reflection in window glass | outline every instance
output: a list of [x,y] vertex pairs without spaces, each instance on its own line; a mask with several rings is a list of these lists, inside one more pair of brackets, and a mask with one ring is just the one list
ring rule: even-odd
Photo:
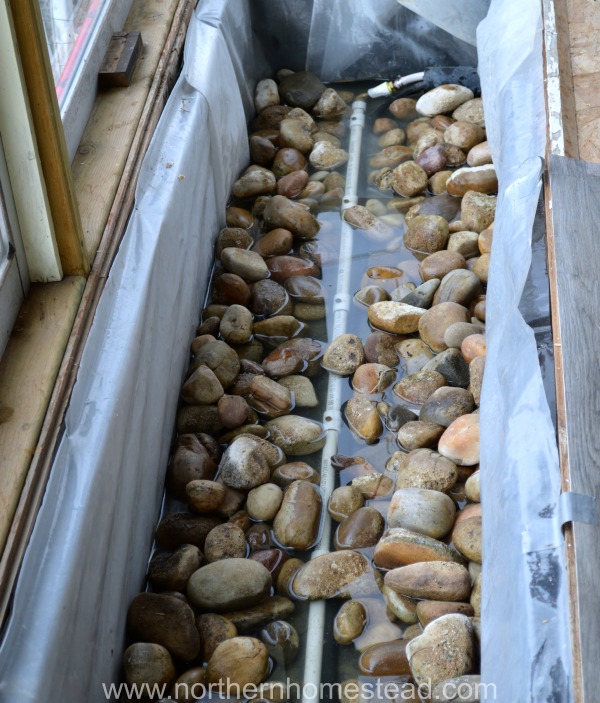
[[92,35],[95,22],[103,10],[107,0],[40,0],[41,10],[59,104],[66,93],[74,77],[89,41]]

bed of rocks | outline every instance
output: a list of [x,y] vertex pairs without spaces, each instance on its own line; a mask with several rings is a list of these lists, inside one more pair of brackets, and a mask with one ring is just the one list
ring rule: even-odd
[[[344,197],[347,125],[354,92],[326,87],[314,74],[280,71],[276,80],[261,80],[255,91],[256,116],[249,129],[250,165],[233,185],[225,226],[218,234],[209,298],[191,348],[191,361],[182,390],[173,449],[166,476],[167,506],[188,506],[165,513],[156,530],[156,549],[147,571],[151,589],[134,597],[127,614],[128,647],[123,657],[126,682],[160,684],[177,701],[197,700],[207,687],[228,683],[256,687],[250,698],[275,702],[296,699],[280,684],[290,677],[301,683],[307,614],[312,601],[327,599],[337,604],[323,647],[337,648],[340,701],[368,699],[364,687],[382,679],[402,687],[383,700],[478,701],[480,697],[456,698],[457,685],[477,687],[482,562],[479,475],[479,407],[485,359],[485,295],[498,184],[485,137],[482,101],[462,86],[441,86],[417,99],[399,98],[367,125],[365,184],[370,196],[342,214],[369,261],[355,276],[353,319],[367,334],[347,333],[327,341],[325,325],[333,303],[324,272],[335,269],[340,234],[323,213],[339,211]],[[319,470],[326,433],[321,422],[325,385],[330,374],[349,378],[343,413],[347,431],[364,451],[330,457],[339,485],[329,497],[321,492]],[[330,551],[310,559],[325,519],[336,525]]]

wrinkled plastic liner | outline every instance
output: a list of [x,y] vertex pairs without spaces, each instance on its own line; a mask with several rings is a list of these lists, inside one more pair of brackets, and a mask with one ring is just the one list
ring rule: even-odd
[[[473,48],[398,5],[397,0],[316,0],[312,3],[263,0],[204,0],[198,7],[187,38],[183,71],[172,93],[148,151],[137,188],[135,208],[96,313],[40,513],[26,553],[0,652],[0,702],[107,701],[105,686],[119,681],[126,606],[143,585],[160,502],[180,387],[212,260],[213,238],[223,224],[228,189],[248,160],[246,121],[251,116],[254,84],[280,67],[310,68],[327,80],[388,78],[432,65],[474,64]],[[482,488],[484,503],[484,571],[482,655],[482,680],[496,684],[497,701],[569,701],[570,657],[567,635],[565,566],[556,509],[560,486],[557,449],[549,404],[553,399],[547,287],[544,276],[543,223],[536,215],[541,189],[541,158],[545,145],[540,5],[519,0],[495,0],[478,31],[479,59],[488,135],[501,184],[488,295],[488,349],[482,406]]]

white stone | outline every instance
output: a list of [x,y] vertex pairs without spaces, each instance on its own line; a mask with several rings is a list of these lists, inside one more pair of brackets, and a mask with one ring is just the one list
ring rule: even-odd
[[451,112],[459,106],[469,100],[473,99],[474,95],[470,89],[463,86],[450,84],[446,84],[437,87],[426,93],[417,101],[416,108],[417,112],[428,117]]

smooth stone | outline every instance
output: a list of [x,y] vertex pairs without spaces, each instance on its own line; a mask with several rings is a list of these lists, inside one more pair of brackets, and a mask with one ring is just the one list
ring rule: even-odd
[[320,482],[320,475],[316,470],[304,462],[299,461],[295,462],[290,462],[276,468],[271,477],[272,482],[285,489],[295,481],[300,480],[307,481],[318,485]]
[[439,439],[443,433],[445,428],[433,422],[419,421],[407,422],[398,432],[397,437],[402,447],[409,451],[420,448],[435,448]]
[[445,302],[435,306],[424,312],[419,322],[419,333],[422,339],[433,351],[438,353],[444,351],[447,347],[444,338],[445,333],[450,325],[459,322],[467,322],[468,318],[468,311],[464,306],[451,302]]
[[279,380],[279,384],[285,387],[294,395],[295,403],[295,407],[300,408],[310,408],[317,407],[319,403],[313,384],[308,378],[298,375],[290,375]]
[[387,496],[392,493],[394,486],[393,480],[389,477],[379,472],[374,472],[368,474],[362,475],[352,479],[352,486],[358,488],[361,493],[366,500],[370,500],[378,497]]
[[444,492],[448,491],[456,484],[458,477],[456,463],[441,454],[429,449],[416,449],[404,455],[398,470],[397,488],[422,488]]
[[203,550],[207,534],[216,526],[222,523],[217,517],[181,512],[183,513],[174,513],[165,517],[160,521],[156,531],[156,538],[159,545],[167,549],[175,549],[184,544],[192,544]]
[[349,155],[347,151],[341,148],[336,146],[329,141],[317,141],[314,146],[308,157],[311,165],[318,170],[334,170],[340,167],[347,162]]
[[225,212],[226,218],[226,226],[229,228],[240,228],[246,230],[250,229],[254,223],[254,219],[251,213],[246,209],[238,207],[228,207]]
[[300,456],[318,452],[324,446],[326,437],[323,427],[320,423],[299,416],[287,415],[268,421],[265,426],[270,435],[270,439],[274,444],[282,449],[287,456]]
[[449,679],[438,684],[433,688],[431,698],[431,703],[480,703],[481,699],[480,697],[481,691],[486,689],[481,686],[481,677],[478,675],[466,675]]
[[448,223],[443,217],[433,214],[420,214],[410,220],[407,230],[404,235],[404,245],[415,254],[417,258],[424,259],[429,255],[445,248],[449,237]]
[[208,562],[210,563],[225,559],[234,558],[243,558],[246,556],[247,546],[244,533],[240,527],[230,523],[226,523],[215,527],[207,536],[204,548],[204,553]]
[[318,267],[311,261],[294,256],[286,255],[276,256],[267,259],[267,265],[273,279],[278,283],[285,283],[286,279],[295,276],[313,276],[319,273]]
[[420,319],[423,315],[425,311],[421,308],[409,305],[405,303],[393,301],[383,301],[370,306],[368,310],[368,318],[370,323],[375,327],[386,332],[397,334],[410,334],[416,332],[418,328]]
[[384,148],[392,146],[403,145],[406,139],[406,132],[400,128],[394,128],[382,134],[377,141],[379,147]]
[[311,339],[298,338],[281,343],[271,354],[264,358],[262,365],[267,375],[275,378],[290,375],[301,372],[309,378],[315,377],[321,370],[320,362],[324,351],[324,344],[317,340]]
[[478,247],[479,253],[484,254],[491,254],[491,250],[492,246],[493,238],[494,225],[492,224],[478,235]]
[[389,571],[384,578],[384,584],[395,592],[409,597],[458,602],[463,602],[469,599],[471,591],[471,584],[469,572],[463,565],[450,561],[430,561],[409,564]]
[[365,499],[360,491],[355,487],[351,485],[346,485],[335,488],[330,497],[327,510],[332,519],[340,523],[346,520],[354,513],[365,505]]
[[227,486],[237,489],[247,490],[268,482],[270,475],[270,470],[267,460],[256,444],[250,438],[240,437],[231,444],[224,453],[219,466],[221,477]]
[[370,563],[367,557],[358,552],[347,550],[325,554],[314,558],[301,567],[295,576],[291,588],[298,599],[316,600],[327,599],[336,597],[343,598],[353,597],[353,593],[359,593],[365,588],[365,582],[372,580]]
[[281,666],[289,665],[296,659],[299,649],[300,643],[298,634],[296,630],[289,622],[282,620],[275,620],[265,625],[260,634],[261,639],[266,646],[271,657]]
[[400,120],[405,120],[414,115],[416,108],[416,101],[411,98],[399,98],[390,103],[389,109],[393,116]]
[[275,195],[269,202],[265,208],[264,215],[265,224],[269,229],[282,228],[288,230],[298,237],[304,239],[313,239],[318,234],[320,226],[315,217],[300,204],[293,201],[282,195]]
[[446,250],[461,254],[466,260],[478,255],[479,251],[478,244],[479,236],[476,232],[462,231],[451,233]]
[[242,305],[233,304],[229,306],[221,321],[219,329],[220,334],[226,343],[235,344],[243,344],[249,341],[252,336],[253,320],[252,314],[247,308]]
[[361,675],[372,677],[395,676],[405,676],[410,673],[410,669],[406,651],[408,643],[402,639],[399,639],[374,645],[363,652],[359,660],[358,668]]
[[446,192],[446,184],[453,171],[448,170],[443,170],[433,174],[428,181],[428,190],[434,195],[439,195]]
[[237,304],[247,306],[251,296],[249,286],[238,274],[224,273],[215,278],[213,286],[212,299],[213,303],[226,305]]
[[473,167],[464,167],[456,170],[448,180],[446,184],[448,194],[458,197],[464,196],[467,191],[474,191],[487,194],[495,194],[498,190],[498,183],[496,171],[492,164]]
[[206,479],[210,480],[214,478],[217,468],[215,461],[219,457],[211,455],[195,435],[191,434],[186,434],[178,436],[178,445],[167,467],[166,480],[167,489],[178,499],[186,500],[186,487],[189,481]]
[[380,437],[383,432],[383,426],[380,417],[374,404],[367,398],[361,395],[354,395],[348,401],[344,410],[344,417],[350,428],[359,438],[369,442],[375,441]]
[[366,339],[364,343],[365,358],[367,363],[378,363],[390,367],[394,367],[398,365],[398,354],[395,347],[396,342],[402,339],[381,331],[374,331]]
[[435,294],[433,302],[434,305],[447,302],[453,302],[468,307],[475,297],[479,294],[481,286],[481,282],[478,276],[471,271],[463,269],[458,269],[450,272],[443,278]]
[[383,518],[379,511],[371,507],[363,507],[355,511],[338,526],[334,538],[334,545],[336,550],[353,549],[361,549],[374,546],[377,543],[384,531],[385,523]]
[[442,171],[446,167],[447,161],[447,157],[444,148],[440,145],[436,144],[424,150],[415,158],[415,162],[424,170],[429,178],[436,173]]
[[469,366],[465,361],[459,350],[455,348],[450,348],[437,355],[422,368],[426,370],[436,371],[444,376],[448,385],[456,387],[465,388],[468,386],[470,379]]
[[470,413],[475,409],[473,398],[468,390],[461,388],[454,388],[446,386],[435,390],[425,402],[421,408],[420,415],[421,420],[432,422],[447,428],[458,418],[463,415]]
[[302,121],[302,120],[290,118],[288,114],[288,117],[282,120],[280,124],[280,130],[281,140],[284,145],[294,148],[304,154],[310,153],[314,145],[314,140],[312,134],[312,126],[308,123]]
[[479,503],[481,499],[480,488],[480,476],[479,471],[475,471],[467,480],[465,484],[465,488],[466,496],[469,500]]
[[270,166],[272,163],[278,147],[267,137],[260,134],[250,134],[249,139],[250,159],[252,163],[266,167]]
[[266,647],[260,640],[250,637],[234,637],[223,642],[217,647],[208,663],[206,671],[206,678],[209,684],[221,684],[225,693],[226,687],[238,684],[241,688],[250,684],[258,684],[268,675],[268,652]]
[[232,194],[236,197],[242,199],[254,197],[260,195],[271,194],[276,191],[277,183],[274,173],[264,167],[256,166],[252,170],[245,173],[232,185]]
[[411,598],[399,594],[387,586],[383,585],[382,592],[385,599],[387,609],[397,618],[402,622],[409,625],[414,624],[418,622],[416,611],[417,601]]
[[273,523],[275,538],[279,544],[286,548],[294,549],[303,551],[310,548],[316,541],[320,526],[322,501],[319,489],[311,482],[299,480],[292,483],[286,490],[283,496],[283,501]]
[[451,423],[440,439],[438,446],[439,453],[459,466],[473,466],[479,463],[480,453],[480,437],[479,414],[462,415]]
[[407,375],[420,371],[427,362],[432,359],[434,355],[428,346],[421,339],[407,339],[400,342],[396,345],[396,350],[400,360],[401,366]]
[[432,686],[448,679],[471,673],[474,666],[474,638],[473,629],[469,618],[460,614],[448,614],[435,620],[425,628],[423,634],[410,641],[407,646],[407,653],[410,664],[411,673],[417,684]]
[[284,101],[288,104],[294,107],[299,107],[305,110],[310,110],[317,102],[326,89],[326,87],[316,75],[310,72],[304,71],[299,71],[284,77],[279,84],[279,92]]
[[338,644],[350,644],[361,635],[367,623],[367,613],[365,607],[360,601],[351,600],[344,603],[336,615],[333,628],[334,638]]
[[405,197],[413,197],[423,192],[427,186],[428,178],[427,172],[423,168],[413,161],[406,161],[393,168],[392,185],[393,190],[399,195]]
[[[485,140],[485,130],[481,127],[472,123],[458,120],[447,128],[444,134],[444,139],[446,143],[455,146],[464,151],[468,151],[475,146]],[[462,195],[465,193],[453,193],[456,195]],[[450,190],[448,192],[452,194]]]
[[[234,624],[240,634],[245,634],[254,631],[270,622],[277,619],[286,618],[292,615],[295,609],[294,603],[288,598],[277,595],[268,598],[257,605],[251,607],[225,613],[225,617]],[[261,552],[255,552],[252,556],[253,558],[263,553]]]
[[356,392],[368,394],[376,394],[384,392],[393,382],[396,377],[396,371],[382,364],[372,363],[364,363],[356,369],[352,379],[352,387]]
[[418,416],[413,412],[401,405],[394,405],[389,407],[385,416],[387,426],[390,431],[398,431],[405,425],[418,419]]
[[407,375],[394,386],[394,393],[400,397],[412,403],[420,405],[424,403],[436,390],[441,388],[446,384],[446,380],[439,372],[422,369],[414,373]]
[[190,577],[187,587],[187,594],[190,601],[195,607],[212,612],[225,612],[250,607],[259,603],[269,594],[271,587],[271,576],[268,570],[261,564],[250,559],[238,558],[232,558],[214,562],[202,567]]
[[168,595],[149,593],[140,593],[134,598],[129,606],[127,614],[127,626],[136,638],[142,641],[151,642],[164,646],[173,656],[186,661],[194,659],[200,653],[200,638],[196,627],[194,614],[189,605],[175,597]]
[[249,384],[246,397],[251,406],[259,412],[267,414],[269,417],[273,417],[289,413],[293,407],[293,399],[290,391],[286,387],[275,381],[265,376],[255,375],[252,379]]
[[282,228],[274,228],[257,240],[251,249],[263,257],[279,255],[286,255],[291,249],[293,245],[293,235],[289,230]]
[[467,155],[467,165],[474,167],[481,166],[492,163],[492,157],[488,142],[484,141],[471,148]]
[[497,200],[496,196],[488,195],[474,191],[469,191],[463,196],[461,208],[461,219],[465,226],[466,230],[473,231],[479,233],[490,226],[494,221],[496,205]]
[[214,512],[218,510],[223,502],[225,495],[225,488],[222,484],[209,480],[192,480],[186,485],[185,490],[188,502],[190,507],[193,511],[201,513],[206,512]]
[[258,81],[254,93],[254,104],[257,114],[270,105],[276,105],[280,104],[280,98],[277,83],[271,79],[265,79]]
[[481,613],[482,584],[482,574],[480,573],[476,578],[474,582],[470,600],[470,602],[475,612],[475,617],[480,617]]
[[485,122],[483,108],[483,101],[481,97],[477,98],[474,98],[465,102],[455,109],[452,115],[454,119],[473,123],[483,127],[485,126]]
[[237,436],[240,438],[244,438],[257,447],[257,448],[263,455],[271,469],[280,466],[286,462],[286,457],[282,450],[271,442],[260,436],[253,435],[246,433]]
[[292,108],[288,105],[270,105],[264,108],[254,119],[251,123],[250,128],[250,133],[260,133],[264,131],[271,132],[279,129],[281,121],[286,118]]
[[456,613],[471,617],[474,615],[474,608],[468,603],[461,603],[430,600],[423,600],[418,602],[416,610],[419,621],[424,628],[431,622],[447,614]]
[[461,352],[466,362],[470,364],[474,359],[480,356],[486,357],[486,339],[484,334],[472,334],[462,340],[461,347]]
[[365,207],[360,205],[355,205],[348,208],[343,211],[343,220],[356,229],[365,231],[370,238],[376,241],[383,242],[387,241],[393,236],[393,231],[391,227],[383,222],[382,220]]
[[412,150],[410,147],[399,145],[387,145],[370,159],[369,164],[372,168],[394,168],[412,159]]
[[444,343],[450,348],[460,349],[465,338],[475,334],[480,334],[481,328],[469,322],[457,322],[447,327],[444,336]]
[[468,560],[482,564],[482,521],[480,516],[475,516],[464,520],[456,525],[452,533],[452,541],[457,550]]
[[444,543],[421,533],[416,532],[400,527],[388,528],[376,546],[373,556],[374,563],[380,568],[393,569],[405,564],[432,561],[450,561],[460,563],[462,559],[461,555]]
[[419,533],[435,539],[440,539],[450,532],[454,523],[456,508],[453,500],[448,496],[440,491],[417,488],[403,488],[395,491],[389,506],[387,516],[387,525],[391,528],[399,527]]
[[426,281],[400,299],[402,303],[416,307],[426,309],[430,308],[434,300],[434,297],[440,284],[440,279],[434,278]]
[[253,243],[253,239],[246,229],[239,227],[227,227],[220,230],[215,245],[215,257],[220,258],[223,249],[231,247],[239,248],[246,251]]
[[184,402],[191,404],[212,404],[217,402],[224,394],[224,390],[219,380],[211,368],[205,365],[201,365],[195,370],[183,385],[181,395]]
[[[289,147],[283,147],[278,150],[273,161],[272,170],[277,179],[279,179],[295,171],[307,169],[307,159],[299,150]],[[279,198],[284,196],[275,196]],[[263,218],[264,216],[264,208],[263,210]]]
[[169,651],[164,647],[158,644],[141,642],[133,644],[126,649],[123,655],[123,669],[126,683],[131,686],[137,685],[140,689],[145,686],[152,688],[156,686],[161,687],[169,687],[175,680],[177,675],[175,667]]
[[158,553],[153,556],[149,566],[148,577],[152,584],[162,590],[173,591],[184,591],[190,576],[203,565],[204,559],[201,551],[195,545],[182,545],[171,553]]
[[[404,300],[409,294],[415,291],[417,287],[414,283],[409,281],[398,284],[398,286],[391,291],[391,299],[395,301],[404,302],[408,304],[414,304],[409,301]],[[424,307],[421,300],[417,300],[420,304],[415,307]]]
[[445,193],[427,198],[417,206],[417,214],[421,216],[429,215],[441,217],[449,223],[455,219],[460,211],[460,207],[461,203],[460,199],[453,197]]
[[253,251],[240,249],[233,247],[226,247],[221,253],[220,260],[226,270],[230,272],[238,275],[247,282],[254,282],[269,277],[269,271],[264,260],[260,255]]
[[432,253],[419,263],[419,272],[424,281],[435,279],[441,280],[449,273],[454,270],[466,268],[466,262],[464,256],[457,252],[452,252],[447,250],[443,250]]
[[322,360],[322,366],[327,370],[338,375],[345,376],[353,374],[365,360],[364,351],[361,339],[357,336],[353,334],[342,334],[335,338],[327,348]]
[[279,314],[285,314],[291,311],[291,304],[287,293],[283,287],[275,281],[270,279],[266,279],[254,283],[251,287],[251,311],[258,317],[270,317]]
[[302,334],[306,325],[290,315],[277,315],[254,323],[253,330],[255,336],[259,338],[277,338],[290,339]]
[[335,89],[331,88],[326,88],[321,95],[318,101],[313,107],[312,111],[315,116],[325,119],[334,119],[338,118],[345,113],[347,109],[347,105],[339,95]]
[[485,356],[478,356],[473,359],[469,365],[470,382],[468,388],[468,390],[472,393],[476,406],[480,405],[482,385],[485,365]]
[[226,389],[233,384],[240,370],[240,363],[239,358],[235,351],[225,342],[220,340],[210,341],[202,346],[194,357],[190,370],[193,372],[202,365],[206,366],[212,370],[223,388]]
[[[277,194],[284,197],[291,199],[297,198],[307,185],[308,181],[308,174],[304,171],[299,170],[288,174],[279,179],[276,184]],[[268,205],[268,203],[266,203],[265,210]]]
[[397,127],[397,123],[390,118],[386,117],[381,117],[375,119],[373,123],[372,130],[373,134],[378,135],[384,134],[386,132]]
[[325,300],[325,290],[321,281],[311,276],[294,276],[285,281],[284,286],[290,297],[297,302],[311,304],[322,304]]
[[446,84],[437,87],[429,91],[419,98],[416,104],[415,108],[418,113],[425,116],[432,117],[439,114],[449,113],[455,110],[464,103],[473,99],[475,94],[468,88],[460,85],[450,84]]
[[276,589],[277,594],[287,597],[294,598],[294,594],[291,588],[291,585],[299,569],[304,565],[303,561],[297,558],[289,558],[282,566],[277,578]]

